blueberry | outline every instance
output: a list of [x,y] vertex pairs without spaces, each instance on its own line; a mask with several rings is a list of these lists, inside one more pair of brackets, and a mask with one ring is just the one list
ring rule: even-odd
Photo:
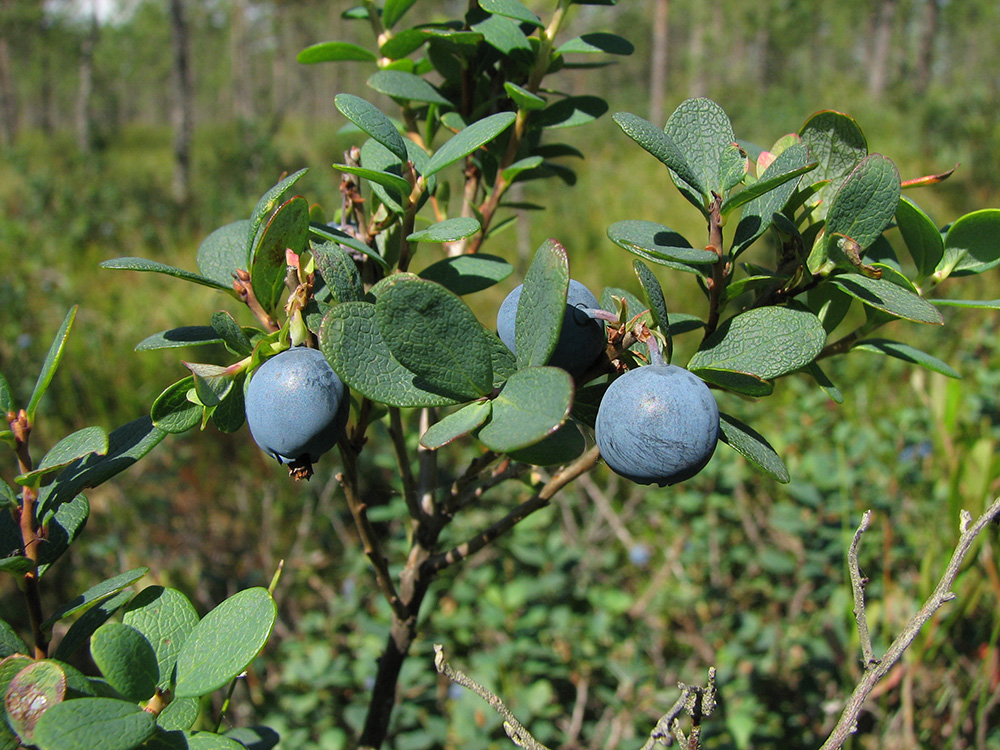
[[605,461],[615,472],[637,483],[671,485],[694,476],[708,463],[716,448],[719,431],[719,411],[712,393],[703,381],[685,369],[676,366],[663,364],[645,366],[629,371],[614,381],[605,392],[599,407],[595,427],[595,439]]
[[335,445],[344,432],[349,413],[349,397],[347,388],[330,366],[320,351],[304,347],[294,347],[270,358],[254,372],[246,392],[246,416],[252,437],[260,448],[283,463],[312,463]]
[[[570,279],[565,313],[559,338],[548,364],[567,370],[572,375],[582,374],[598,357],[607,345],[603,322],[586,314],[583,310],[600,308],[599,301],[585,285]],[[506,346],[515,354],[515,319],[523,285],[519,285],[505,299],[498,310],[497,319],[498,335]]]

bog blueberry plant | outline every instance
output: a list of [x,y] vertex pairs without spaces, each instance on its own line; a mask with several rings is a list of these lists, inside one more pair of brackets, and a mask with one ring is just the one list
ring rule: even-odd
[[[862,349],[956,377],[947,363],[904,342],[875,335],[889,321],[944,325],[943,306],[997,308],[1000,303],[936,296],[938,287],[1000,266],[1000,209],[973,211],[942,228],[902,191],[934,184],[949,174],[902,180],[890,158],[871,152],[859,125],[846,114],[823,110],[766,149],[738,139],[723,108],[706,98],[686,100],[661,127],[627,111],[612,115],[623,134],[664,165],[663,184],[671,182],[705,219],[706,236],[689,239],[649,218],[624,218],[607,227],[608,238],[634,257],[638,293],[608,287],[596,298],[570,279],[569,253],[554,239],[539,247],[518,290],[498,312],[499,335],[481,322],[463,299],[506,279],[514,269],[503,257],[482,252],[509,220],[508,189],[521,180],[572,178],[562,159],[580,153],[552,139],[561,128],[584,125],[609,109],[597,96],[564,96],[548,82],[563,69],[584,67],[580,55],[629,55],[628,41],[601,31],[561,39],[562,24],[577,3],[561,0],[545,21],[516,0],[481,0],[459,19],[399,27],[414,0],[367,1],[345,15],[371,28],[372,46],[334,40],[307,48],[298,57],[305,64],[355,60],[373,68],[368,86],[398,104],[395,120],[365,98],[344,92],[334,102],[358,136],[340,164],[342,204],[327,211],[292,191],[306,170],[286,176],[261,197],[248,218],[215,230],[197,248],[196,273],[133,257],[106,261],[105,268],[164,274],[220,291],[233,305],[203,325],[185,325],[151,335],[138,350],[222,343],[232,363],[183,363],[188,373],[163,390],[148,415],[110,432],[93,426],[63,438],[35,464],[29,438],[76,313],[71,311],[57,334],[26,406],[0,377],[0,406],[8,425],[0,434],[18,464],[16,487],[2,484],[8,511],[0,516],[1,570],[18,579],[31,627],[25,638],[0,621],[1,747],[31,746],[45,750],[273,747],[278,740],[264,728],[194,732],[200,698],[233,682],[261,650],[275,622],[275,604],[267,588],[243,590],[201,618],[182,592],[153,585],[131,595],[144,567],[97,584],[50,614],[40,610],[42,576],[78,537],[89,513],[85,492],[137,462],[166,437],[200,427],[234,433],[247,421],[255,441],[305,479],[316,461],[339,462],[338,479],[391,620],[358,744],[378,748],[386,738],[404,662],[421,625],[421,605],[436,579],[515,527],[601,460],[634,481],[670,484],[695,475],[715,453],[718,439],[776,482],[790,480],[785,464],[762,433],[718,407],[714,393],[764,399],[782,376],[808,377],[836,403],[845,397],[820,363]],[[996,502],[979,520],[964,517],[955,555],[932,599],[879,659],[867,637],[861,573],[853,585],[865,671],[826,747],[840,747],[854,729],[860,704],[942,603],[975,537],[1000,510]],[[387,560],[387,541],[370,519],[359,459],[366,450],[392,453],[409,518],[406,558]],[[514,478],[528,483],[528,498],[458,545],[442,542],[442,530],[496,486]],[[700,728],[715,702],[712,676],[704,688],[688,688],[652,731],[647,746],[682,736],[680,719],[688,713],[687,747],[699,747]],[[439,650],[438,670],[490,699],[518,744],[540,746],[500,701],[448,664]],[[703,304],[693,311],[670,310],[659,277],[693,280],[703,292]],[[467,466],[441,468],[438,449],[457,440],[469,445]],[[65,661],[87,647],[100,675],[83,675]],[[446,258],[411,272],[422,246],[444,246]],[[695,339],[695,352],[685,363],[672,362],[675,337]],[[775,250],[770,261],[745,261],[747,250],[763,239]],[[390,444],[374,444],[368,431],[377,420],[387,422]],[[858,546],[867,516],[851,549],[852,573],[858,572]],[[58,643],[52,643],[53,625],[73,620]],[[572,357],[557,357],[568,331]],[[557,466],[553,473],[528,473],[532,466]],[[885,236],[898,227],[901,245]]]

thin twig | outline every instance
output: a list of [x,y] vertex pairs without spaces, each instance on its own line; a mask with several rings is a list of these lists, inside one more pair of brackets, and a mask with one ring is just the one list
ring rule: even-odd
[[595,466],[601,455],[596,446],[589,450],[574,462],[557,473],[534,495],[509,513],[486,529],[465,542],[455,547],[446,553],[434,555],[425,564],[436,573],[470,556],[512,528],[522,520],[536,511],[547,506],[555,494],[563,487]]
[[403,493],[410,516],[414,519],[419,519],[421,515],[420,507],[417,497],[417,489],[406,444],[405,432],[403,428],[400,409],[396,407],[389,407],[390,425],[389,430],[403,487]]
[[531,734],[517,719],[510,710],[498,696],[480,685],[462,672],[453,668],[444,658],[442,645],[434,644],[435,666],[439,672],[451,680],[475,693],[490,705],[503,719],[504,730],[513,742],[519,747],[529,750],[549,750],[546,746],[537,741]]
[[393,610],[395,616],[404,620],[410,615],[400,598],[388,568],[388,563],[380,548],[377,535],[367,516],[367,506],[357,494],[356,464],[350,447],[345,448],[342,441],[341,446],[342,461],[347,475],[339,472],[336,477],[344,492],[359,534],[365,554],[369,559],[375,572],[378,585],[383,595]]
[[848,564],[854,598],[854,605],[853,612],[856,620],[861,646],[863,667],[867,669],[879,661],[875,658],[866,615],[864,592],[869,579],[862,576],[858,559],[858,549],[862,535],[867,529],[870,523],[872,512],[868,510],[863,513],[861,522],[853,538],[848,555]]
[[887,673],[912,643],[922,628],[943,604],[957,597],[951,589],[960,571],[965,558],[979,535],[987,525],[1000,516],[1000,498],[997,498],[975,522],[967,511],[961,511],[960,536],[949,562],[934,591],[877,663],[869,665],[850,697],[837,724],[820,750],[834,750],[840,748],[857,729],[857,722],[865,702],[877,684]]

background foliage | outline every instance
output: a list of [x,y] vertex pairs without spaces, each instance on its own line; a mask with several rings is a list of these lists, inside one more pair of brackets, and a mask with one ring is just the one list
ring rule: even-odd
[[[560,495],[554,507],[521,526],[424,606],[433,640],[448,644],[450,658],[504,696],[542,742],[634,746],[674,698],[676,681],[698,682],[712,663],[718,667],[722,709],[706,728],[707,747],[814,747],[837,715],[823,709],[856,680],[857,653],[844,560],[860,510],[874,507],[882,544],[864,546],[876,640],[891,638],[931,589],[953,541],[959,507],[977,511],[1000,489],[995,453],[1000,420],[996,318],[947,312],[958,340],[912,325],[906,333],[964,374],[959,382],[876,357],[828,363],[836,382],[852,382],[851,397],[838,407],[801,379],[783,381],[766,405],[739,404],[751,423],[762,423],[794,479],[784,487],[762,478],[727,452],[679,489],[636,488],[601,470]],[[147,333],[211,313],[217,301],[206,291],[150,298],[152,285],[123,283],[96,265],[111,256],[137,255],[187,267],[200,238],[217,226],[241,217],[281,171],[312,165],[303,192],[334,205],[339,184],[331,169],[348,143],[331,100],[338,90],[372,96],[351,66],[298,66],[294,54],[312,42],[341,37],[340,3],[232,1],[190,5],[196,111],[192,201],[182,208],[170,200],[171,159],[166,90],[170,41],[162,3],[134,2],[100,25],[95,44],[89,137],[80,144],[75,112],[88,9],[71,3],[19,4],[3,17],[19,118],[0,167],[0,366],[16,392],[28,394],[49,340],[69,306],[78,302],[90,336],[73,338],[44,409],[38,445],[89,424],[117,425],[137,417],[176,376],[177,352],[129,353]],[[148,564],[157,583],[185,590],[201,614],[238,589],[267,584],[279,558],[287,559],[274,638],[237,693],[234,722],[269,724],[294,748],[347,746],[363,719],[363,693],[384,640],[385,615],[326,461],[308,486],[275,481],[275,468],[242,431],[230,437],[210,431],[172,439],[130,473],[92,493],[89,539],[47,578],[50,608],[100,577]],[[859,119],[873,150],[891,155],[906,178],[963,164],[952,180],[921,193],[921,204],[940,220],[998,201],[996,105],[1000,76],[988,59],[1000,30],[994,2],[888,1],[715,3],[671,2],[665,112],[690,94],[706,94],[723,104],[740,136],[769,144],[821,107],[841,108]],[[1000,747],[1000,577],[996,565],[997,533],[993,529],[976,562],[959,581],[958,596],[892,674],[856,746]],[[704,230],[672,189],[649,202],[629,184],[663,184],[662,171],[605,118],[569,135],[588,146],[575,188],[554,194],[552,211],[525,215],[506,235],[514,258],[554,235],[569,249],[576,277],[595,286],[635,286],[604,229],[619,218],[654,217],[693,237]],[[497,720],[472,694],[451,691],[433,675],[430,638],[417,642],[390,743],[398,748],[505,746]],[[650,41],[631,32],[648,24],[654,4],[638,1],[618,8],[586,6],[586,26],[601,20],[636,43],[636,53],[595,76],[614,109],[647,113]],[[364,472],[385,486],[380,524],[403,517],[387,480],[395,468],[372,453]],[[871,79],[882,19],[888,17],[890,35],[881,84]],[[480,319],[487,322],[509,285],[480,295]],[[6,581],[0,606],[5,619],[18,611],[17,591]],[[996,277],[986,274],[968,297],[996,298]],[[667,293],[686,300],[698,293],[690,281]]]

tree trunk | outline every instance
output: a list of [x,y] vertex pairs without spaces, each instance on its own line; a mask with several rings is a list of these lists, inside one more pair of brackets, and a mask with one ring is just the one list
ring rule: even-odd
[[230,27],[230,46],[233,105],[233,115],[240,120],[251,120],[254,112],[250,82],[251,78],[248,51],[249,44],[246,13],[246,0],[232,0],[232,15]]
[[173,197],[178,206],[186,205],[190,197],[190,157],[193,126],[193,88],[191,79],[188,31],[184,11],[184,0],[170,0],[169,6],[172,46],[173,50],[171,119],[173,128],[173,142],[174,170],[172,184]]
[[667,82],[669,15],[669,0],[653,0],[654,6],[650,79],[650,93],[649,120],[660,127],[663,123],[664,100]]
[[97,42],[99,31],[96,2],[92,6],[89,31],[84,35],[81,44],[77,96],[75,112],[77,143],[80,151],[86,153],[92,150],[93,143],[93,123],[91,113],[91,99],[93,92],[93,52]]
[[917,58],[914,83],[917,94],[924,94],[931,83],[934,48],[939,29],[939,11],[938,0],[925,0],[923,27],[917,52]]
[[884,93],[888,83],[888,69],[893,27],[898,4],[898,0],[880,0],[868,65],[869,69],[867,92],[873,98],[879,97]]

